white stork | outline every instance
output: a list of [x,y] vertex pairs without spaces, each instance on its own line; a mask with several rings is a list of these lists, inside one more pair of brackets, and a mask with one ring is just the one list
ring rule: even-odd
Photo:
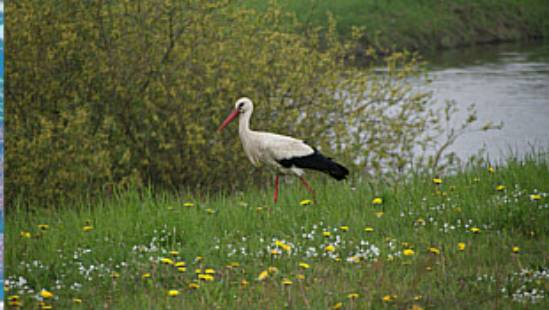
[[280,174],[292,174],[298,176],[309,193],[315,196],[314,191],[304,178],[304,169],[308,169],[317,170],[328,174],[337,180],[341,180],[345,179],[349,172],[347,168],[322,155],[317,149],[308,145],[303,141],[291,137],[265,132],[251,130],[249,125],[251,116],[253,111],[253,104],[250,99],[245,97],[237,100],[233,111],[224,121],[218,129],[220,131],[238,116],[239,118],[239,135],[244,151],[251,162],[254,166],[258,167],[264,164],[275,171],[274,192],[274,204],[278,201],[279,181]]

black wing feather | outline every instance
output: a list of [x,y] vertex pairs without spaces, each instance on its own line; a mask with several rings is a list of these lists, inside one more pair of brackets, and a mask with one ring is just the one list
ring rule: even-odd
[[342,165],[321,154],[316,148],[312,148],[314,149],[314,153],[309,155],[284,159],[277,160],[277,162],[286,168],[290,168],[294,166],[299,168],[317,170],[326,173],[338,180],[344,180],[349,173],[348,169]]

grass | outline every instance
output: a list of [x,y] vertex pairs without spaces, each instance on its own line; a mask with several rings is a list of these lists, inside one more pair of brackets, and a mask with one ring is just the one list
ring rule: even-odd
[[[337,21],[339,33],[344,37],[350,37],[352,26],[365,27],[367,35],[363,40],[366,45],[382,48],[404,48],[418,50],[427,50],[505,41],[513,41],[545,37],[549,35],[549,5],[546,0],[440,0],[436,1],[422,0],[397,0],[383,1],[379,0],[299,1],[282,0],[278,2],[288,11],[295,12],[300,20],[311,26],[327,26],[326,12],[331,12]],[[266,6],[267,1],[245,0],[244,5],[260,9]]]
[[[189,308],[303,308],[324,309],[340,305],[347,309],[384,308],[476,308],[513,308],[546,309],[549,303],[546,293],[549,289],[548,241],[549,231],[549,161],[545,154],[521,162],[513,160],[492,172],[485,167],[474,167],[456,175],[442,178],[442,184],[436,185],[429,177],[415,177],[393,186],[366,182],[341,183],[314,181],[318,194],[317,203],[301,207],[300,201],[308,198],[298,182],[282,183],[281,200],[276,207],[271,203],[271,190],[252,190],[228,196],[214,195],[197,198],[188,196],[141,194],[129,191],[96,205],[64,206],[60,209],[27,211],[19,207],[8,211],[5,238],[6,294],[25,308],[36,308],[40,301],[59,309],[100,308],[128,309]],[[54,294],[52,298],[39,297],[42,288]],[[185,270],[174,267],[175,262],[185,262]],[[202,280],[197,280],[199,268]]]

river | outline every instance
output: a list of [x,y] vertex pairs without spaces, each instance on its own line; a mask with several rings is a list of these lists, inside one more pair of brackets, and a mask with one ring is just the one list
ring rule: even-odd
[[[463,111],[470,103],[475,103],[478,111],[479,123],[490,121],[494,123],[503,122],[503,129],[486,132],[473,132],[465,134],[454,143],[449,150],[454,152],[463,160],[478,152],[484,146],[488,157],[491,161],[501,161],[512,154],[520,157],[533,150],[549,150],[549,41],[543,42],[493,45],[441,51],[425,57],[429,64],[429,75],[433,82],[428,87],[436,101],[454,100]],[[460,113],[457,118],[462,118],[465,113]]]

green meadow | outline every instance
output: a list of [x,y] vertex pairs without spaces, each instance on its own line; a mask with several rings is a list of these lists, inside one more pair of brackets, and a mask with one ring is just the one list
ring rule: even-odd
[[549,288],[548,249],[549,225],[549,158],[545,153],[522,160],[510,160],[503,166],[474,166],[454,175],[441,177],[415,176],[392,185],[374,180],[350,180],[339,184],[316,174],[312,183],[318,194],[313,203],[298,182],[291,179],[282,183],[279,205],[273,205],[271,189],[251,188],[247,191],[224,194],[200,195],[127,191],[95,204],[62,205],[55,210],[39,209],[28,212],[20,205],[8,210],[5,239],[6,295],[9,304],[27,309],[40,308],[69,309],[177,309],[198,308],[219,309],[282,308],[307,309],[354,309],[377,308],[402,309],[511,309],[515,308],[546,309],[549,303],[545,295]]

